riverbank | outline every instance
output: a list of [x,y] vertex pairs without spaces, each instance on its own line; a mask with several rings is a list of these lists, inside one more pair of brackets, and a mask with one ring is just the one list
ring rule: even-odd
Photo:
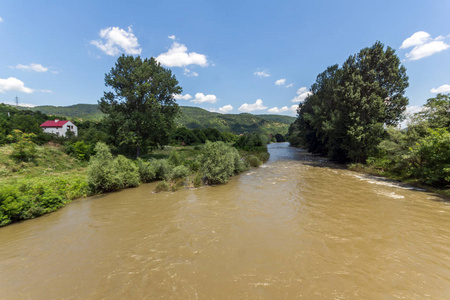
[[[33,159],[26,162],[19,162],[10,157],[13,150],[11,146],[0,147],[0,205],[0,227],[23,220],[32,219],[57,210],[77,198],[108,192],[105,190],[93,188],[89,183],[88,162],[78,160],[66,154],[61,146],[56,144],[51,144],[36,147],[36,153]],[[220,183],[211,181],[207,182],[202,180],[205,176],[200,170],[199,158],[204,148],[204,144],[193,146],[166,147],[163,149],[157,150],[139,160],[129,160],[125,158],[130,164],[139,174],[134,185],[119,185],[112,190],[118,190],[148,182],[160,181],[156,187],[155,192],[168,191],[174,191],[183,188],[197,187],[203,184]],[[239,150],[239,159],[242,163],[240,167],[240,173],[250,167],[257,167],[268,159],[268,152],[255,152]],[[150,168],[144,170],[146,178],[142,178],[142,166]],[[155,170],[154,166],[159,166],[159,170]],[[151,161],[153,166],[148,167]],[[233,170],[232,174],[239,173]]]
[[430,192],[438,194],[447,198],[450,200],[450,189],[446,188],[440,188],[427,185],[417,179],[403,177],[388,171],[380,169],[368,164],[350,164],[345,166],[350,170],[359,172],[364,173],[369,175],[378,176],[397,181],[410,185],[417,188],[426,190]]

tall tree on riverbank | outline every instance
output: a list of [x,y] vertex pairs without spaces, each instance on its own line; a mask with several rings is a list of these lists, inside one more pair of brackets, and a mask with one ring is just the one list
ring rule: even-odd
[[139,157],[141,150],[148,147],[153,148],[158,147],[167,143],[169,134],[175,125],[174,121],[179,109],[172,94],[178,94],[182,92],[182,88],[178,85],[178,81],[170,70],[164,68],[153,58],[143,60],[139,57],[121,55],[109,73],[105,74],[105,85],[110,87],[113,91],[104,92],[104,96],[99,101],[99,109],[106,114],[105,120],[111,133],[114,137],[116,146],[127,146],[136,148],[136,156]]
[[341,69],[336,65],[329,68],[318,76],[316,82],[311,89],[313,95],[307,98],[299,107],[299,116],[296,123],[300,136],[297,140],[314,152],[326,155],[336,160],[341,161],[365,162],[368,156],[373,153],[385,134],[385,125],[393,125],[399,122],[409,100],[403,95],[408,85],[408,79],[406,72],[394,50],[388,46],[385,51],[383,43],[377,42],[372,46],[363,49],[357,54],[351,56],[346,60]]

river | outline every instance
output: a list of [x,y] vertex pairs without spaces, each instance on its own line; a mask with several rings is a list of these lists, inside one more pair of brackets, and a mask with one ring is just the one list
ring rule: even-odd
[[283,143],[268,145],[272,158],[263,166],[233,177],[228,184],[181,191],[153,194],[154,183],[109,194],[77,200],[58,211],[36,219],[0,228],[0,299],[154,299],[158,298],[181,299],[366,299],[450,299],[450,203],[433,194],[399,185],[392,182],[350,171]]

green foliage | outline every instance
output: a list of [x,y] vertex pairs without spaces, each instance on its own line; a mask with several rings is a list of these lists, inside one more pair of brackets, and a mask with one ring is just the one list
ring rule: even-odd
[[437,94],[437,96],[433,98],[428,99],[426,104],[422,107],[425,109],[415,115],[420,121],[418,122],[425,122],[429,128],[445,128],[450,129],[450,94],[445,95],[443,94]]
[[420,139],[414,147],[410,149],[413,160],[412,167],[412,173],[417,177],[427,184],[439,186],[446,186],[450,185],[450,132],[443,128],[434,130],[430,129],[427,137]]
[[0,184],[0,227],[13,222],[37,217],[46,213],[54,211],[63,206],[71,200],[79,197],[88,195],[88,187],[83,175],[82,176],[72,174],[70,175],[55,177],[37,177],[33,179],[25,179],[10,181],[6,184]]
[[99,102],[100,111],[106,114],[105,121],[112,135],[115,135],[114,142],[116,146],[123,145],[136,148],[136,156],[139,157],[141,148],[152,148],[159,147],[168,143],[169,134],[175,127],[174,121],[179,109],[172,95],[181,93],[182,89],[178,86],[178,82],[169,69],[165,69],[153,58],[145,58],[121,55],[114,66],[105,76],[105,85],[110,87],[112,91],[106,92]]
[[170,179],[173,167],[169,162],[167,159],[160,159],[158,160],[152,160],[151,159],[150,164],[155,171],[155,179],[158,180],[165,180]]
[[140,181],[140,177],[139,172],[137,166],[133,162],[122,155],[118,155],[114,162],[115,166],[115,170],[117,174],[117,176],[120,180],[120,184],[119,189],[130,187],[135,187],[139,185]]
[[257,157],[253,155],[250,155],[245,157],[245,160],[248,165],[252,167],[258,167],[262,164],[261,160]]
[[177,166],[172,169],[171,176],[172,180],[175,179],[179,179],[186,178],[190,173],[190,171],[188,167],[182,165],[178,165],[180,166]]
[[136,162],[138,169],[140,179],[143,183],[147,183],[155,180],[156,176],[156,170],[154,165],[141,159],[142,158],[138,158]]
[[[179,125],[192,129],[198,129],[215,128],[222,132],[231,132],[235,134],[241,134],[251,132],[262,132],[266,134],[273,134],[278,133],[286,134],[289,126],[295,119],[295,118],[289,116],[273,115],[254,115],[246,113],[238,114],[223,114],[211,112],[195,107],[184,107],[180,107],[181,112],[176,121]],[[218,141],[216,140],[207,139],[211,141]],[[230,140],[221,140],[225,142]]]
[[154,191],[157,193],[160,192],[165,191],[169,191],[170,189],[170,184],[164,181],[160,181],[156,186]]
[[245,134],[240,136],[234,145],[237,149],[254,152],[255,151],[261,151],[266,152],[267,150],[267,146],[268,140],[267,136],[261,134],[255,133],[248,133],[250,134]]
[[20,108],[30,110],[36,112],[41,112],[48,115],[52,115],[63,116],[67,118],[76,119],[81,119],[85,121],[99,121],[103,118],[104,114],[99,110],[98,105],[92,104],[75,104],[77,105],[65,106],[38,106],[30,108]]
[[181,154],[177,151],[176,150],[172,150],[169,156],[168,161],[171,164],[175,166],[177,166],[182,165],[185,161],[185,160],[182,154]]
[[199,158],[200,171],[206,180],[207,183],[215,184],[220,183],[226,183],[228,180],[239,168],[240,157],[236,149],[222,142],[207,142],[203,149],[202,154]]
[[37,136],[32,133],[24,133],[19,130],[13,130],[11,134],[7,137],[12,143],[13,151],[10,155],[14,158],[21,161],[28,161],[34,158],[36,154],[36,144],[30,140]]
[[66,153],[82,161],[89,161],[90,156],[92,152],[92,150],[91,145],[87,144],[83,141],[77,141],[73,143],[71,142],[66,142],[65,145]]
[[96,145],[95,150],[96,154],[91,159],[88,168],[88,176],[87,180],[90,187],[94,192],[103,192],[112,191],[129,187],[138,186],[140,177],[138,167],[130,160],[121,155],[114,159],[109,148],[106,144],[100,142]]
[[[363,49],[357,54],[351,56],[346,60],[341,68],[337,65],[332,66],[318,76],[316,81],[311,88],[312,93],[304,102],[299,105],[299,115],[296,121],[296,125],[290,127],[290,139],[291,143],[307,147],[309,151],[323,155],[339,161],[365,162],[368,156],[376,154],[377,146],[385,135],[384,125],[393,125],[400,121],[408,101],[404,94],[405,90],[408,86],[408,78],[406,74],[406,70],[401,64],[393,49],[388,46],[386,50],[381,42],[376,42],[373,46]],[[294,133],[299,137],[293,137]]]
[[196,188],[202,185],[202,177],[201,173],[196,173],[193,180],[193,187]]

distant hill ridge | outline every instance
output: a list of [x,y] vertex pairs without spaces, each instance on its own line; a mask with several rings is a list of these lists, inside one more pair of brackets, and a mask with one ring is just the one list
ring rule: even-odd
[[[249,132],[279,133],[286,134],[290,124],[296,119],[294,117],[279,115],[264,115],[266,114],[255,115],[247,113],[235,114],[224,114],[212,112],[206,110],[198,107],[180,106],[181,114],[176,121],[178,125],[186,127],[190,129],[199,128],[206,128],[211,127],[223,131],[229,131],[238,134]],[[98,108],[98,104],[77,104],[69,106],[38,106],[31,108],[19,108],[35,111],[40,111],[45,114],[63,116],[71,119],[75,119],[98,121],[103,117],[103,113]]]

